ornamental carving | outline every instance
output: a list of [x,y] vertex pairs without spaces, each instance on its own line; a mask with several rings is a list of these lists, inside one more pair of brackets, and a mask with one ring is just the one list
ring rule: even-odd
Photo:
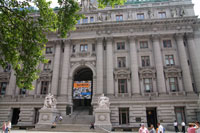
[[9,72],[0,72],[0,81],[5,82],[9,82],[10,77],[11,73]]
[[130,75],[131,73],[129,69],[130,68],[116,68],[114,71],[114,77],[116,80],[119,79],[130,79]]
[[164,66],[165,78],[173,77],[177,77],[181,78],[181,72],[182,72],[179,66],[166,66],[165,68]]
[[40,74],[39,81],[51,81],[52,77],[52,70],[44,70],[46,71],[43,70]]
[[140,69],[139,67],[139,75],[140,79],[149,78],[151,78],[155,79],[156,77],[156,71],[154,67],[144,67],[146,68],[141,67]]
[[96,53],[94,52],[82,51],[84,52],[76,52],[71,54],[71,57],[77,58],[78,57],[96,57]]

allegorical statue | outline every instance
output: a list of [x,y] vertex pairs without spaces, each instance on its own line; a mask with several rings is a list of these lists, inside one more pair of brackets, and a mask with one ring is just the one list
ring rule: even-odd
[[108,97],[104,96],[104,94],[102,94],[98,99],[98,108],[105,109],[109,109],[110,105],[110,102]]
[[56,107],[57,101],[51,93],[50,93],[45,97],[43,109],[52,108],[52,109],[56,109]]

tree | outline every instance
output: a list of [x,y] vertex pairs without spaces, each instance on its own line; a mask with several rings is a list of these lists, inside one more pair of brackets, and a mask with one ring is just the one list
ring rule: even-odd
[[[38,67],[39,63],[48,63],[43,54],[47,43],[46,33],[51,32],[57,32],[61,38],[65,38],[68,31],[75,30],[75,26],[78,20],[84,15],[79,14],[80,8],[78,2],[74,0],[58,0],[60,7],[56,12],[52,9],[50,7],[51,2],[46,2],[46,0],[0,0],[0,64],[4,69],[9,64],[11,64],[12,68],[15,72],[16,79],[16,83],[19,88],[33,89],[32,82],[37,79],[40,71]],[[113,6],[116,4],[122,4],[125,0],[98,0],[99,4],[99,7],[104,7],[109,4],[109,5]],[[38,9],[33,8],[33,4],[36,8]]]

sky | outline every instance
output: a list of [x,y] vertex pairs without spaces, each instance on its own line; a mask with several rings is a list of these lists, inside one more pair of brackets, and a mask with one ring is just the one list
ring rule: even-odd
[[[200,0],[192,0],[192,1],[194,5],[195,15],[198,15],[200,19]],[[57,1],[58,0],[52,0],[52,4],[51,7],[54,7],[58,6]],[[49,1],[50,0],[48,0],[48,1]]]

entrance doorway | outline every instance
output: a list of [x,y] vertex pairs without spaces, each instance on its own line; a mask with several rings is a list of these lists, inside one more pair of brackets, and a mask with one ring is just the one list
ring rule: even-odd
[[12,119],[12,125],[16,125],[18,122],[19,118],[20,108],[13,108],[12,112],[13,110]]
[[157,125],[157,112],[155,107],[151,108],[146,108],[147,120],[147,121],[148,126],[149,128],[152,123],[156,129]]
[[91,69],[89,68],[81,68],[76,71],[74,75],[73,86],[72,97],[73,95],[73,109],[74,111],[78,110],[91,109],[91,104],[93,89],[93,73]]

